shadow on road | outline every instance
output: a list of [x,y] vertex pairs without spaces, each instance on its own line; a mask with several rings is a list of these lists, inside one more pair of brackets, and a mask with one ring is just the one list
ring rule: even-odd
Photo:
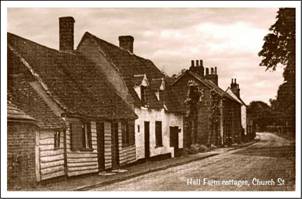
[[258,148],[254,147],[248,148],[245,150],[240,151],[233,153],[236,154],[241,155],[260,156],[270,157],[283,158],[290,158],[290,159],[295,157],[295,146],[281,146],[279,147],[264,147]]

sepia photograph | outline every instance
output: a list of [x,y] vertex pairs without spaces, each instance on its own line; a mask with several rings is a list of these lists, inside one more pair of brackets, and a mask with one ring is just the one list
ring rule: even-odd
[[6,19],[2,19],[1,32],[2,57],[5,61],[1,62],[1,97],[1,146],[1,173],[2,191],[24,197],[29,193],[45,193],[39,197],[50,197],[53,192],[72,193],[84,196],[109,197],[116,193],[123,197],[138,193],[143,197],[159,192],[176,192],[173,197],[188,193],[187,197],[205,197],[218,192],[220,197],[225,197],[224,192],[241,193],[241,197],[248,197],[247,193],[259,193],[294,194],[300,194],[301,100],[301,43],[301,17],[300,2],[252,2],[245,3],[193,2],[165,2],[157,4],[132,2],[94,3],[73,2],[48,4],[5,4]]

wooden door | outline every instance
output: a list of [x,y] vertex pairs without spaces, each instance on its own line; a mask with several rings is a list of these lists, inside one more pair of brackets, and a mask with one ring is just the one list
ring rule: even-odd
[[150,123],[148,122],[144,122],[144,129],[145,145],[145,159],[149,159],[150,157]]
[[111,144],[112,148],[112,169],[117,169],[119,166],[119,151],[118,147],[119,149],[118,138],[118,123],[116,122],[112,122],[111,128],[112,138],[112,146]]
[[98,122],[96,123],[97,137],[97,145],[98,155],[98,159],[99,171],[101,171],[105,170],[105,161],[104,144],[105,146],[104,139],[104,123],[102,122]]
[[178,152],[179,152],[178,148],[179,150],[179,129],[176,125],[176,127],[170,127],[170,147],[174,147],[174,153],[175,157],[179,155]]

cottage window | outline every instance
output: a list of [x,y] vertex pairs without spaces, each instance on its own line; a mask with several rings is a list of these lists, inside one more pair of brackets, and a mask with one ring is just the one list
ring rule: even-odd
[[92,149],[91,132],[91,127],[90,122],[78,122],[80,123],[76,123],[70,124],[70,128],[71,144],[71,150],[74,151],[79,150],[83,150]]
[[145,105],[147,101],[146,91],[146,87],[145,86],[141,86],[141,101],[143,105]]
[[82,126],[82,149],[90,149],[92,148],[91,133],[91,127],[90,122],[89,122],[84,123],[83,121]]
[[128,123],[129,137],[129,145],[135,145],[135,126],[134,121],[129,121]]
[[134,122],[127,121],[123,121],[122,124],[122,146],[124,147],[132,145],[134,145],[135,141],[134,142],[135,137],[134,132]]
[[60,132],[58,131],[57,130],[54,134],[54,149],[59,149],[60,147]]
[[129,130],[127,121],[124,121],[120,124],[122,124],[122,146],[124,146],[124,147],[129,145]]
[[155,132],[156,146],[158,147],[163,146],[162,141],[162,122],[160,121],[156,121],[155,124]]

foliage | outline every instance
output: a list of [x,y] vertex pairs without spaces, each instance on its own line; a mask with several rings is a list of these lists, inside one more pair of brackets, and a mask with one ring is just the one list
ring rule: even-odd
[[247,113],[250,119],[251,119],[263,130],[267,127],[265,126],[271,125],[275,122],[276,118],[275,118],[270,106],[264,102],[260,101],[252,101],[248,107],[247,109]]
[[264,38],[264,44],[261,50],[258,55],[263,58],[259,66],[266,66],[267,71],[269,69],[275,70],[279,63],[285,67],[283,75],[286,81],[294,80],[295,78],[295,18],[295,8],[280,8],[277,14],[277,21],[269,28],[270,32]]
[[[276,21],[269,29],[270,33],[267,34],[264,39],[264,44],[261,50],[258,55],[263,58],[259,66],[266,66],[267,71],[269,69],[275,70],[280,64],[286,67],[284,69],[283,75],[285,82],[279,86],[277,97],[276,99],[270,99],[271,107],[270,118],[274,118],[276,122],[284,123],[293,127],[295,126],[295,57],[295,44],[296,40],[295,25],[295,8],[280,8],[277,13]],[[262,118],[259,114],[263,114],[263,111],[256,116]]]

